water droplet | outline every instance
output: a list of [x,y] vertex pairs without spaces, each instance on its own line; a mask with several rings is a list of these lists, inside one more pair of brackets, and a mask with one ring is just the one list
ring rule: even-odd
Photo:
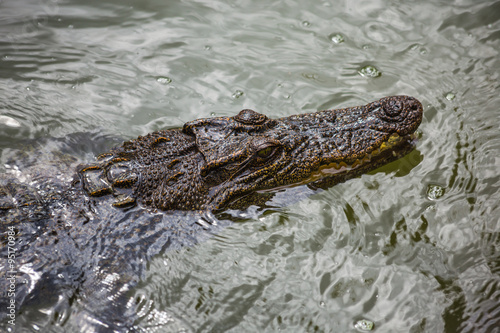
[[443,196],[445,192],[445,190],[442,186],[434,184],[429,184],[427,188],[427,198],[431,200],[435,200]]
[[311,25],[311,23],[307,21],[303,21],[302,24],[303,26],[307,27]]
[[215,112],[211,112],[210,115],[212,116],[216,116],[216,113]]
[[454,93],[450,92],[444,97],[448,100],[451,101],[456,97]]
[[376,68],[374,66],[368,65],[359,70],[358,72],[361,76],[365,77],[369,77],[373,78],[381,76],[382,73]]
[[157,78],[157,82],[158,82],[162,84],[166,84],[164,85],[171,83],[172,81],[172,79],[168,77],[159,77]]
[[324,308],[325,307],[325,303],[326,302],[322,301],[319,303],[320,307]]
[[344,42],[344,38],[341,34],[337,33],[329,35],[329,38],[333,43],[338,44],[342,43]]
[[357,329],[361,331],[369,331],[373,330],[374,326],[374,323],[371,321],[364,319],[357,321],[356,324],[353,326]]
[[240,90],[236,90],[232,95],[233,96],[231,97],[236,99],[242,96],[243,96],[244,92]]
[[208,51],[209,49],[210,51],[212,47],[209,45],[205,45],[204,49]]

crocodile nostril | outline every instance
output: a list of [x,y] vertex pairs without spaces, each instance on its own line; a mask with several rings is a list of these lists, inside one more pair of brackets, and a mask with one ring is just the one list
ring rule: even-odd
[[412,111],[416,111],[419,110],[420,107],[418,102],[414,101],[410,101],[410,108]]
[[392,117],[398,116],[401,112],[403,108],[402,103],[403,102],[399,101],[391,100],[391,101],[387,103],[384,107],[384,112],[385,112],[387,116]]

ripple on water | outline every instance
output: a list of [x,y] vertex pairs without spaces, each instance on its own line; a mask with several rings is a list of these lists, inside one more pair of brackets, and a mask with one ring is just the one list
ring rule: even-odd
[[17,128],[21,127],[21,123],[13,118],[8,116],[0,115],[0,125],[4,125],[8,127],[15,128]]

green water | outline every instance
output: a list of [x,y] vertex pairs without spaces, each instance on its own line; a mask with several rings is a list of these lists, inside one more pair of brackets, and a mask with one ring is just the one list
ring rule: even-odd
[[[0,169],[4,169],[4,152],[29,138],[59,137],[78,132],[94,132],[125,139],[163,128],[181,126],[185,121],[216,115],[234,115],[243,108],[251,108],[274,117],[361,104],[392,94],[408,94],[422,100],[425,109],[418,149],[400,161],[269,214],[232,225],[213,238],[194,247],[164,253],[153,260],[142,282],[129,296],[138,306],[136,328],[146,332],[353,332],[361,330],[358,320],[372,321],[376,332],[500,332],[500,130],[500,1],[454,1],[205,1],[114,1],[0,0]],[[70,320],[53,320],[47,309],[40,309],[40,317],[24,320],[18,332],[80,331]]]

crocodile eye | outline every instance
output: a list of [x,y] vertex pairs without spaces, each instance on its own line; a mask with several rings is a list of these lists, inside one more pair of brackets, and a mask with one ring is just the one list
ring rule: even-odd
[[270,140],[264,137],[255,137],[251,143],[250,150],[251,155],[248,158],[252,160],[251,164],[255,167],[259,168],[264,165],[271,162],[277,157],[278,157],[281,150],[281,144],[275,140]]
[[257,153],[258,157],[266,159],[264,158],[266,158],[270,157],[273,153],[275,149],[275,147],[270,146],[268,147],[267,147],[258,151]]

